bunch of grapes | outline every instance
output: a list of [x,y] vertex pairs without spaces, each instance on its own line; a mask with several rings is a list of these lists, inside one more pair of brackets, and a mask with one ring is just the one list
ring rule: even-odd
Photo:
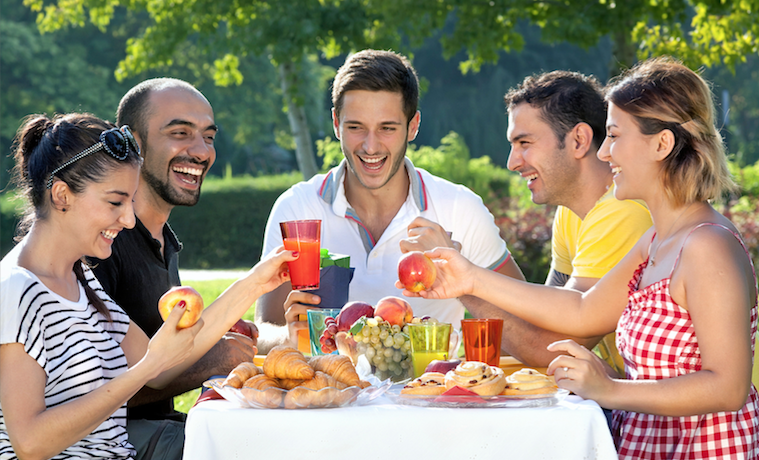
[[384,380],[388,378],[394,381],[400,381],[412,376],[413,370],[410,353],[411,347],[408,334],[408,328],[391,324],[379,317],[367,318],[361,329],[353,333],[353,338],[357,344],[357,355],[364,355],[372,366],[373,372],[379,379]]
[[334,336],[338,332],[336,319],[328,316],[325,320],[325,324],[326,328],[323,332],[319,340],[321,347],[321,351],[326,354],[329,354],[337,350],[337,347]]

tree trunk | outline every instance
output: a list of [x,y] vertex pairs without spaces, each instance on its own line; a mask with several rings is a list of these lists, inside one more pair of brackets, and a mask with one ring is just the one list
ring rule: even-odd
[[296,159],[304,180],[308,180],[318,172],[311,138],[305,111],[302,103],[297,103],[300,98],[296,97],[299,92],[298,83],[298,75],[292,62],[288,62],[279,64],[279,70],[283,95],[288,109],[287,113],[292,135],[294,136],[296,147]]
[[610,64],[610,77],[614,77],[622,72],[622,70],[628,69],[634,65],[637,61],[636,50],[636,44],[630,41],[631,28],[624,27],[612,35],[612,61]]

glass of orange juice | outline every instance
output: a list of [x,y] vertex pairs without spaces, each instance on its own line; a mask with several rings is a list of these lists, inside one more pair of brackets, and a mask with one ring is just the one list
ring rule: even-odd
[[461,323],[465,352],[466,361],[477,361],[486,363],[492,366],[499,366],[501,341],[503,324],[503,319],[475,318],[477,319],[462,319]]
[[293,290],[307,290],[319,288],[320,259],[320,236],[321,220],[298,220],[281,222],[280,225],[285,249],[300,252],[297,260],[288,263],[292,287]]
[[451,330],[451,324],[447,323],[428,323],[416,323],[408,324],[408,331],[411,348],[411,355],[415,378],[421,376],[431,361],[436,360],[447,360],[449,356],[449,349]]

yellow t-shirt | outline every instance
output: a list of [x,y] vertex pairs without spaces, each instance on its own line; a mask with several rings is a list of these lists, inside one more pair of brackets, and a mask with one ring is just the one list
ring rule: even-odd
[[[652,224],[651,217],[644,202],[636,200],[617,200],[613,195],[613,184],[583,219],[564,206],[558,206],[553,223],[552,244],[552,270],[575,277],[601,278],[623,258]],[[610,333],[596,346],[595,351],[623,376],[624,366],[615,346],[615,333]]]

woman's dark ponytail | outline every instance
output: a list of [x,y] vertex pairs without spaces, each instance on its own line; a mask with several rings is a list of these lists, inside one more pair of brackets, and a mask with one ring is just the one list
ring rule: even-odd
[[90,286],[89,283],[84,274],[83,264],[87,262],[83,259],[74,263],[73,270],[77,279],[81,284],[89,301],[99,313],[101,313],[109,323],[111,320],[110,311],[102,300]]

